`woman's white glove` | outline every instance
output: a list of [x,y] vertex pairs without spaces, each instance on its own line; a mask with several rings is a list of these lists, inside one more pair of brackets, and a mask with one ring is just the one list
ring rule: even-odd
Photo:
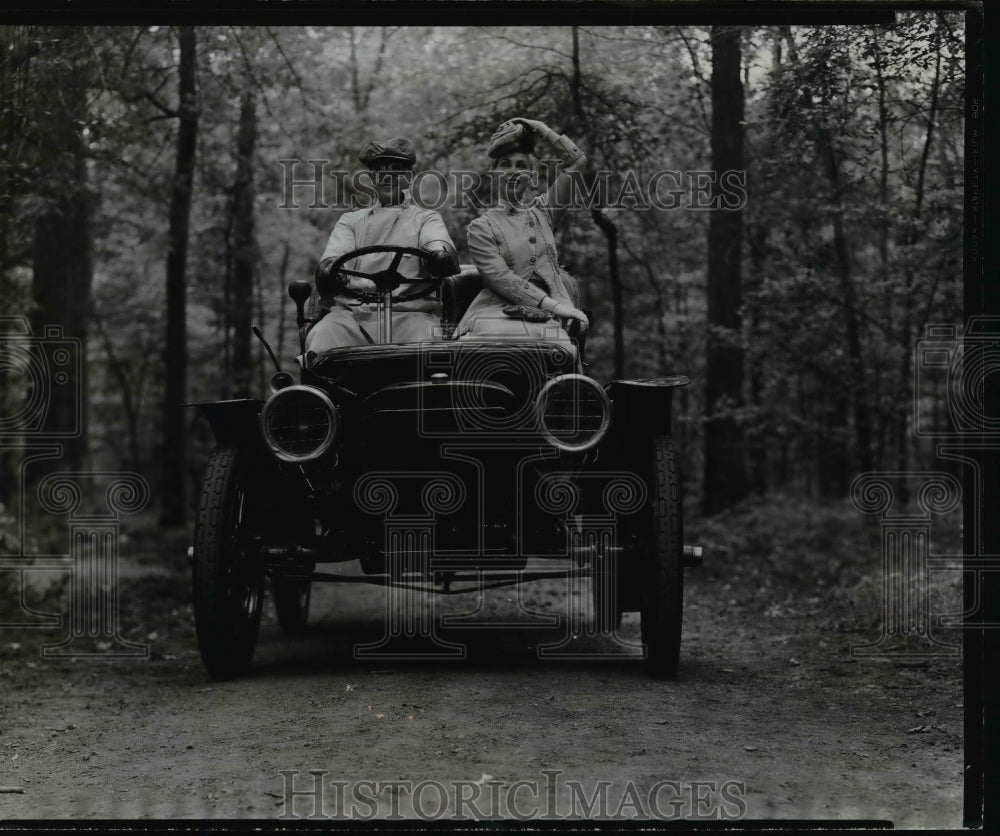
[[589,326],[589,321],[586,315],[582,311],[565,301],[560,301],[555,303],[554,307],[549,309],[552,314],[558,318],[563,320],[567,320],[571,319],[576,320],[580,323],[580,333],[585,332]]

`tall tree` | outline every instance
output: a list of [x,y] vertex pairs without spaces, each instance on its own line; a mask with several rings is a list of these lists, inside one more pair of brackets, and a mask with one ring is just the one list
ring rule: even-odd
[[741,294],[742,206],[730,207],[724,204],[721,177],[725,172],[744,171],[744,93],[740,75],[741,63],[740,29],[716,25],[712,30],[712,74],[711,78],[712,120],[711,141],[712,169],[715,173],[708,236],[708,322],[705,417],[705,464],[703,506],[706,514],[711,514],[732,506],[747,495],[747,483],[743,434],[738,411],[743,405],[743,351],[741,341]]
[[163,471],[161,521],[164,525],[179,525],[185,520],[185,453],[186,441],[184,403],[187,381],[186,306],[186,271],[189,225],[198,125],[196,31],[193,26],[180,26],[177,33],[179,49],[179,84],[178,128],[170,207],[166,283],[167,315],[165,353],[165,378],[163,412]]
[[[591,218],[604,235],[607,249],[608,278],[611,290],[612,305],[613,359],[614,376],[619,379],[625,377],[624,320],[623,287],[618,256],[618,245],[619,237],[617,225],[601,207],[592,207]],[[584,107],[579,38],[579,28],[574,25],[571,29],[572,41],[572,51],[571,55],[572,73],[570,81],[570,89],[576,126],[590,136],[592,132]]]
[[63,432],[78,427],[80,431],[65,440],[62,466],[80,470],[87,449],[86,342],[93,272],[91,239],[92,196],[88,184],[86,143],[83,130],[87,122],[88,67],[75,46],[83,35],[77,27],[58,27],[48,31],[50,38],[43,53],[46,88],[57,93],[36,100],[35,140],[44,138],[44,158],[39,160],[34,187],[39,207],[34,219],[32,256],[33,328],[36,337],[49,337],[51,327],[61,328],[63,337],[79,341],[79,376],[67,385],[49,387],[49,424]]
[[233,340],[233,356],[232,371],[236,397],[250,397],[252,388],[251,322],[252,318],[255,268],[254,237],[254,193],[253,160],[257,129],[255,104],[252,92],[248,90],[242,94],[238,132],[236,140],[236,175],[233,200],[233,257],[234,261],[232,310]]

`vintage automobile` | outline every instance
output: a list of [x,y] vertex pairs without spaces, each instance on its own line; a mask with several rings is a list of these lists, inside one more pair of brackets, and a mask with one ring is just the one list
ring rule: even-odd
[[[194,612],[199,649],[208,672],[215,678],[235,677],[248,669],[255,650],[267,580],[281,629],[294,632],[306,624],[313,581],[365,582],[444,595],[556,577],[590,579],[593,627],[614,634],[624,612],[639,612],[646,663],[653,675],[673,675],[678,664],[681,635],[684,567],[700,562],[700,549],[683,546],[681,483],[671,429],[672,393],[690,381],[684,376],[614,381],[603,387],[584,373],[585,340],[521,338],[455,339],[452,330],[482,285],[474,268],[427,284],[442,300],[444,340],[417,344],[391,344],[391,305],[414,294],[392,295],[403,279],[396,270],[405,254],[425,258],[420,249],[370,246],[344,255],[336,268],[365,253],[393,252],[391,267],[370,277],[378,293],[346,291],[378,306],[379,334],[374,344],[305,355],[303,338],[311,323],[304,311],[313,289],[308,282],[292,282],[302,351],[299,383],[275,364],[270,397],[196,404],[210,423],[217,445],[208,463],[191,552]],[[317,571],[317,565],[356,561],[361,569],[351,574]]]

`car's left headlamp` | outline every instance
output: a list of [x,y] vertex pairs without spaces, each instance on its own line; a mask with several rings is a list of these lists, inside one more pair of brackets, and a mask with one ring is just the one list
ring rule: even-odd
[[312,386],[294,385],[280,390],[271,396],[264,405],[260,417],[261,428],[265,442],[275,455],[283,461],[299,463],[316,459],[328,450],[336,437],[339,427],[339,416],[336,408],[324,392]]

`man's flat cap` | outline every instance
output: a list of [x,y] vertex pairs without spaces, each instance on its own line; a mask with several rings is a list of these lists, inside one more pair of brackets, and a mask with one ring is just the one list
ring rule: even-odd
[[413,143],[408,139],[397,137],[381,142],[372,142],[360,155],[358,160],[368,168],[373,162],[381,160],[388,160],[407,163],[412,166],[415,162],[415,155]]

